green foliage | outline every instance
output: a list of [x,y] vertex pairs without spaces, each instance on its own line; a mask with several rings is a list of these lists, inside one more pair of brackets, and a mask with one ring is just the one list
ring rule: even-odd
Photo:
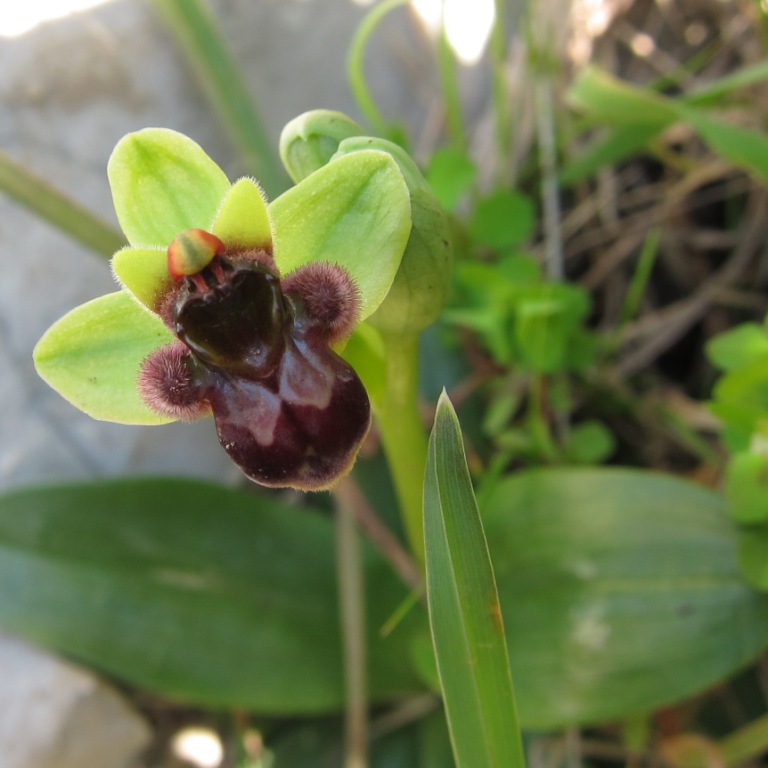
[[706,347],[709,360],[724,371],[714,385],[710,410],[723,421],[723,437],[731,452],[725,475],[725,496],[729,515],[743,527],[740,534],[740,562],[748,581],[761,589],[768,589],[768,538],[765,534],[768,529],[768,328],[754,323],[744,323],[714,338]]
[[[367,624],[357,627],[366,649],[369,699],[386,707],[394,698],[440,694],[445,707],[374,743],[372,766],[445,768],[453,753],[457,766],[523,765],[519,726],[534,730],[637,719],[724,680],[768,648],[768,388],[768,329],[745,322],[709,342],[705,352],[722,373],[713,386],[710,410],[720,419],[727,456],[722,493],[646,469],[595,469],[616,454],[617,442],[599,398],[625,331],[640,310],[662,240],[660,227],[650,228],[613,329],[593,328],[600,305],[581,284],[545,277],[537,240],[553,237],[552,221],[539,225],[538,196],[557,171],[524,161],[514,187],[506,182],[512,166],[511,114],[504,79],[503,24],[494,29],[494,89],[498,160],[490,187],[467,143],[454,60],[443,34],[436,49],[451,145],[433,150],[422,171],[407,150],[407,136],[380,111],[364,78],[365,47],[381,21],[406,0],[386,0],[374,7],[354,40],[348,66],[353,89],[373,132],[338,112],[316,109],[289,122],[280,138],[280,157],[295,185],[268,204],[259,183],[278,194],[286,184],[218,29],[198,0],[186,15],[179,0],[151,0],[187,53],[248,167],[260,169],[259,182],[244,177],[233,184],[198,145],[176,132],[148,128],[123,138],[108,164],[115,209],[130,246],[116,250],[111,267],[123,289],[74,309],[51,327],[34,351],[38,373],[71,403],[96,418],[132,424],[164,423],[138,397],[135,376],[146,355],[174,338],[156,313],[171,287],[165,248],[181,230],[203,227],[234,249],[271,249],[283,275],[311,262],[330,260],[347,268],[360,292],[362,321],[341,351],[366,385],[388,467],[355,475],[366,500],[354,502],[362,525],[370,504],[404,532],[414,563],[389,542],[382,547],[411,582],[404,587],[378,553],[367,547],[360,573]],[[156,479],[31,488],[0,498],[0,582],[1,626],[152,692],[201,707],[249,709],[263,719],[276,765],[337,765],[350,650],[338,628],[336,551],[325,501],[235,491],[196,481]],[[642,88],[587,66],[569,89],[570,104],[596,137],[556,174],[562,187],[575,187],[605,166],[659,150],[666,131],[682,122],[713,154],[767,182],[768,137],[721,114],[738,90],[768,80],[768,65],[761,63],[679,96],[661,94],[670,79]],[[470,384],[464,440],[450,401],[440,398],[428,447],[419,403],[419,334],[442,315],[443,340],[453,356],[463,344],[480,363],[440,386]],[[0,154],[0,188],[100,253],[120,248],[120,236]],[[424,569],[429,616],[419,602]],[[349,504],[349,487],[336,488],[338,504]],[[280,716],[304,717],[283,728]],[[477,480],[482,522],[471,484]]]
[[424,495],[427,594],[432,632],[441,686],[457,768],[523,767],[524,763],[500,604],[482,525],[479,516],[466,463],[458,420],[444,392],[438,404],[430,445]]
[[[0,614],[4,628],[172,699],[212,707],[241,707],[268,714],[336,711],[344,701],[335,575],[333,523],[316,508],[299,508],[274,498],[196,481],[158,478],[43,487],[4,494],[0,508],[0,571],[2,582],[15,588],[0,590]],[[418,690],[418,683],[406,664],[402,664],[414,628],[422,625],[414,613],[385,639],[377,631],[407,594],[388,568],[368,551],[367,568],[371,696],[380,700]]]
[[737,536],[718,493],[661,473],[627,469],[565,468],[524,471],[498,482],[481,507],[499,591],[521,719],[525,728],[548,729],[574,723],[613,721],[653,709],[712,684],[746,664],[768,646],[768,598],[750,589],[741,578],[736,550]]
[[477,169],[469,156],[462,150],[455,147],[438,148],[431,156],[425,174],[428,182],[440,204],[447,210],[453,210],[474,184],[477,174]]

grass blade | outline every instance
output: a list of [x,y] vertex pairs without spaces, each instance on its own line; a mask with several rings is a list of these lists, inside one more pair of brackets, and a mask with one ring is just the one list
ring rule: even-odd
[[197,76],[233,143],[242,156],[248,170],[255,176],[270,198],[274,198],[287,187],[288,180],[277,162],[276,153],[253,103],[239,68],[234,61],[220,28],[208,4],[201,0],[149,0],[149,4],[181,49],[189,65]]
[[118,231],[54,187],[44,178],[35,174],[0,150],[0,190],[44,220],[56,227],[95,252],[106,257],[111,257],[114,252],[125,245],[126,240]]
[[464,454],[459,422],[444,392],[440,399],[430,440],[424,495],[427,589],[431,629],[457,768],[513,768],[524,765],[517,715],[502,619],[493,572]]

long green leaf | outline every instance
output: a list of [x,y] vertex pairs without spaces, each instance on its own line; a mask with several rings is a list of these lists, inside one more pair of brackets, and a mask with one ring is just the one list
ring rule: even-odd
[[526,728],[547,729],[573,724],[614,721],[675,702],[722,680],[758,656],[768,645],[768,597],[746,586],[737,563],[736,529],[728,519],[721,494],[659,473],[636,470],[591,468],[537,470],[520,473],[501,482],[488,497],[482,515],[494,563],[522,723]]
[[587,66],[581,73],[569,90],[568,97],[572,104],[594,119],[616,126],[645,126],[659,130],[677,121],[679,116],[674,103],[650,90],[628,84],[595,67]]
[[[298,713],[336,710],[342,706],[343,692],[332,521],[319,510],[293,508],[267,494],[237,491],[198,481],[158,478],[57,486],[16,491],[0,498],[0,626],[142,687],[179,700],[210,707],[242,707],[266,713]],[[366,550],[371,694],[377,700],[416,691],[417,685],[403,660],[418,616],[411,615],[385,640],[377,631],[404,598],[405,591],[385,565]]]
[[524,764],[502,618],[492,567],[467,468],[458,420],[444,392],[439,401],[430,443],[424,495],[424,508],[427,592],[433,640],[457,768],[513,768]]
[[71,199],[65,193],[54,188],[46,179],[35,174],[25,166],[13,160],[0,149],[0,190],[44,220],[56,227],[95,252],[108,258],[125,244],[125,239],[117,230]]
[[764,183],[768,183],[768,136],[757,131],[737,125],[697,109],[689,108],[679,105],[680,115],[687,120],[696,132],[700,135],[713,151],[733,164],[757,175]]
[[715,105],[727,95],[736,90],[760,83],[768,79],[768,60],[762,60],[752,65],[741,68],[736,71],[713,82],[706,83],[685,95],[684,99],[687,104],[693,106],[706,106]]
[[195,73],[218,115],[224,129],[229,133],[233,143],[241,154],[248,170],[255,175],[270,197],[275,196],[287,187],[287,178],[280,168],[275,151],[242,77],[242,70],[235,62],[219,25],[207,2],[203,0],[148,0],[149,4],[165,25],[185,56],[188,64]]

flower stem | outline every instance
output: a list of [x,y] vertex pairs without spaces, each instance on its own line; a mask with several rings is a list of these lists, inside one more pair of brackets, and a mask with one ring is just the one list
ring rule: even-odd
[[365,605],[363,569],[360,541],[355,522],[355,512],[347,500],[337,495],[336,526],[337,548],[337,569],[339,589],[345,686],[345,751],[344,768],[366,768],[368,735],[367,706]]
[[465,153],[467,152],[467,141],[464,126],[461,105],[461,99],[457,80],[455,56],[448,41],[444,25],[441,25],[437,45],[439,73],[449,132],[455,148]]
[[505,0],[495,0],[495,19],[490,38],[490,47],[492,74],[492,91],[495,121],[497,149],[497,180],[501,186],[512,181],[509,177],[513,162],[513,128],[509,89],[507,79],[507,48],[505,30]]
[[366,119],[377,132],[385,136],[390,132],[390,128],[377,105],[365,77],[364,59],[368,42],[376,28],[389,13],[399,7],[406,4],[408,0],[385,0],[373,7],[358,28],[350,45],[347,63],[347,73],[349,84],[360,109]]
[[412,551],[420,564],[424,562],[424,541],[422,513],[424,476],[427,456],[427,438],[418,407],[418,334],[399,336],[384,336],[385,354],[387,363],[386,386],[376,410],[382,441],[394,483],[408,540]]

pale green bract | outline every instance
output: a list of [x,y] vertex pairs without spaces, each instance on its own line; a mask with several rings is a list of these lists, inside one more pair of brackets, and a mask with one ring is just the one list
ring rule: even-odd
[[77,307],[54,324],[38,343],[34,355],[37,370],[43,379],[76,407],[97,419],[134,424],[155,424],[167,421],[146,407],[138,396],[135,383],[140,364],[153,351],[173,338],[155,312],[170,284],[165,253],[171,240],[186,229],[199,228],[216,234],[228,247],[247,250],[273,246],[275,262],[284,276],[297,267],[315,261],[330,261],[347,269],[361,293],[361,321],[373,313],[385,298],[398,270],[412,228],[409,190],[397,163],[385,152],[374,150],[355,153],[324,165],[269,205],[256,181],[245,177],[233,184],[200,146],[186,136],[168,129],[148,128],[125,136],[117,145],[108,163],[108,175],[117,217],[130,245],[113,255],[112,270],[123,290]]

